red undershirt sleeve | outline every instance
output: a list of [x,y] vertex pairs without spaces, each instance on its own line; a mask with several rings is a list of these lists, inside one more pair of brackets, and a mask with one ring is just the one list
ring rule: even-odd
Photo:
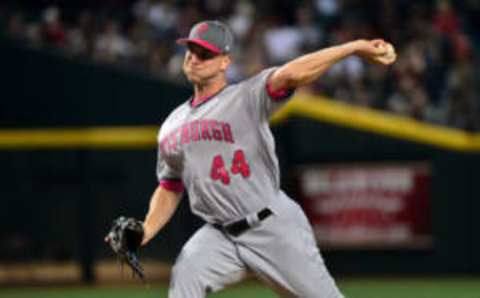
[[281,89],[273,91],[271,88],[270,84],[267,82],[266,87],[267,93],[272,100],[273,101],[278,102],[276,101],[281,101],[289,98],[294,92],[294,90],[285,89]]
[[184,191],[185,188],[183,182],[179,179],[162,179],[159,183],[160,186],[165,189],[169,191],[180,193]]

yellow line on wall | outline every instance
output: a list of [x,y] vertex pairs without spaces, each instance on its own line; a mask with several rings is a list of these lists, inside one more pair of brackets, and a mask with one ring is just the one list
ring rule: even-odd
[[[308,118],[335,125],[378,134],[452,150],[471,152],[480,152],[480,134],[474,134],[459,130],[437,125],[428,124],[392,114],[361,107],[354,106],[340,102],[303,94],[299,94],[284,107],[271,117],[272,124],[278,124],[287,120],[292,117]],[[144,149],[155,148],[158,126],[119,126],[114,127],[59,128],[45,129],[16,129],[0,130],[0,149],[6,150],[31,149]]]
[[156,135],[158,130],[158,126],[133,126],[129,127],[97,127],[75,128],[35,129],[18,129],[0,130],[0,149],[63,149],[97,149],[108,148],[129,149],[154,148],[156,144]]
[[303,94],[298,96],[290,102],[272,118],[272,123],[280,123],[292,117],[299,117],[308,118],[336,125],[355,129],[379,134],[396,138],[453,150],[462,151],[480,151],[480,135],[470,133],[460,130],[438,125],[434,125],[418,121],[405,117],[395,115],[362,107],[354,106],[340,102]]

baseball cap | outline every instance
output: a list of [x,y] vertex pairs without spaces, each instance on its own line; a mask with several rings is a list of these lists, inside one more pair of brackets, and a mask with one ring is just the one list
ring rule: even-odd
[[233,44],[233,35],[228,27],[223,23],[219,21],[205,21],[195,24],[190,31],[188,38],[183,38],[177,39],[177,43],[182,45],[186,45],[189,43],[194,43],[207,49],[217,54],[221,54],[228,53],[231,51]]

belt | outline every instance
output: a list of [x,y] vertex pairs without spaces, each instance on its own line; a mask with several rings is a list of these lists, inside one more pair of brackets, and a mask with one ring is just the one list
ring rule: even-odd
[[[247,231],[249,229],[256,223],[251,221],[246,217],[244,218],[224,225],[216,223],[211,224],[216,228],[232,236],[236,237]],[[274,213],[269,208],[265,208],[255,214],[258,219],[256,222],[258,223],[264,220]]]

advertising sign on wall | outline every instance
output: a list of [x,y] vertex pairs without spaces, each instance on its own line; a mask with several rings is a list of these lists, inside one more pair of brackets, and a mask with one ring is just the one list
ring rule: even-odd
[[431,228],[430,186],[431,176],[430,169],[427,163],[411,162],[413,163],[368,163],[302,167],[299,178],[302,204],[312,224],[317,239],[322,248],[341,249],[400,249],[404,248],[413,249],[421,249],[430,247],[432,241]]

